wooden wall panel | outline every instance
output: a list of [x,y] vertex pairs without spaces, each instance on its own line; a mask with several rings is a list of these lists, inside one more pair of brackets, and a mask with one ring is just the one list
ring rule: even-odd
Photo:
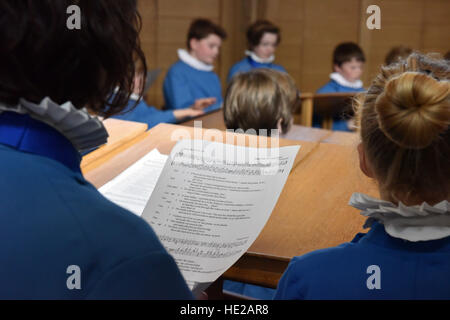
[[[386,55],[393,46],[404,45],[416,50],[421,48],[423,21],[423,11],[425,2],[422,0],[408,0],[382,1],[364,0],[361,14],[364,18],[361,25],[361,31],[360,42],[365,53],[367,61],[363,78],[364,85],[368,86],[371,80],[379,71],[380,66],[383,65],[384,61]],[[366,8],[371,4],[375,4],[379,6],[381,10],[381,30],[369,30],[366,26],[366,20],[369,15],[365,13]]]
[[[367,61],[362,81],[366,86],[370,84],[370,80],[378,71],[390,47],[402,44],[426,52],[430,51],[444,53],[450,49],[450,18],[450,0],[319,0],[140,0],[139,7],[143,23],[141,42],[148,61],[149,68],[163,68],[162,73],[146,98],[147,102],[159,107],[163,106],[162,84],[168,67],[177,60],[176,49],[185,47],[185,39],[188,27],[193,18],[206,17],[222,25],[228,33],[228,39],[223,43],[221,53],[215,67],[222,81],[224,92],[226,88],[226,77],[231,66],[243,57],[246,46],[246,28],[257,19],[267,19],[280,26],[282,33],[282,41],[276,53],[276,62],[284,66],[293,77],[302,92],[313,92],[329,80],[329,74],[332,70],[332,51],[337,44],[344,41],[353,41],[359,43],[366,55]],[[372,4],[377,4],[381,9],[381,30],[368,30],[366,26],[367,13],[366,8]]]
[[188,17],[193,18],[204,17],[208,17],[212,19],[218,19],[219,15],[220,1],[218,0],[158,0],[158,14],[162,17],[173,17],[184,18]]
[[[141,16],[142,26],[140,37],[141,46],[146,56],[147,65],[148,69],[154,69],[158,67],[157,62],[157,38],[156,34],[157,28],[157,5],[156,0],[147,0],[145,1],[139,1],[138,6],[139,12]],[[156,97],[159,90],[154,85],[151,89],[146,97],[146,101],[156,101]]]
[[275,63],[282,65],[295,80],[297,86],[302,87],[301,83],[303,47],[303,32],[304,18],[303,14],[304,0],[285,0],[283,1],[271,0],[260,1],[259,18],[271,21],[281,29],[281,42],[276,52],[276,58]]
[[439,52],[444,54],[450,50],[450,1],[446,0],[436,0],[432,1],[427,1],[424,10],[424,18],[423,37],[422,50],[429,52]]
[[340,1],[327,0],[321,1],[305,0],[305,22],[303,34],[304,39],[303,52],[304,57],[303,60],[300,91],[314,91],[324,84],[329,81],[329,75],[332,71],[332,53],[336,45],[341,42],[348,41],[357,41],[358,37],[360,4],[360,0],[349,0],[345,1],[345,5]]
[[227,39],[223,42],[219,58],[220,62],[217,70],[222,82],[222,90],[224,95],[227,84],[226,79],[231,66],[242,58],[247,47],[245,34],[247,27],[247,22],[251,19],[248,15],[249,11],[248,8],[251,4],[247,1],[237,0],[222,0],[220,21],[227,33]]

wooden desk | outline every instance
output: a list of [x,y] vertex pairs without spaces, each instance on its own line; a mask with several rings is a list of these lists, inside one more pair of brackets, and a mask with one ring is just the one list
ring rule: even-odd
[[[318,249],[337,245],[352,239],[356,233],[361,232],[365,218],[358,214],[358,210],[352,208],[347,205],[352,192],[363,192],[373,196],[378,196],[377,186],[360,172],[356,148],[347,146],[307,141],[297,141],[280,139],[280,146],[301,144],[301,146],[285,186],[268,222],[259,236],[246,253],[224,274],[224,278],[275,288],[290,259],[294,256],[299,255]],[[85,177],[98,188],[113,178],[154,148],[165,154],[169,154],[176,141],[171,141],[172,134],[178,129],[182,129],[193,137],[195,128],[164,124],[160,124],[144,134],[144,137],[128,148],[108,159],[103,159],[101,165],[85,171]],[[224,141],[225,134],[236,136],[236,134],[221,132]],[[257,139],[267,139],[262,136]]]
[[360,136],[356,133],[340,131],[331,131],[331,134],[321,141],[323,143],[329,143],[342,145],[346,146],[350,146],[356,148],[360,140]]
[[120,120],[111,118],[103,121],[103,123],[109,135],[108,140],[106,144],[84,156],[81,163],[81,168],[84,173],[89,171],[103,163],[107,159],[111,158],[116,154],[129,147],[142,138],[147,129],[147,124],[137,122]]
[[223,110],[224,109],[220,109],[215,111],[187,121],[180,124],[181,125],[185,126],[194,127],[194,122],[197,121],[201,121],[202,127],[203,128],[212,129],[216,129],[225,131],[226,130],[226,126],[224,121]]

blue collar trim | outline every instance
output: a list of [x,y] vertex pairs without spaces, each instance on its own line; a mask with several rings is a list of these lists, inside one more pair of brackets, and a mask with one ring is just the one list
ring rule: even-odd
[[81,160],[81,156],[68,139],[55,129],[40,121],[33,119],[29,115],[12,112],[4,112],[0,114],[0,143],[24,152],[28,152],[53,159],[63,164],[75,172],[81,173],[80,164]]

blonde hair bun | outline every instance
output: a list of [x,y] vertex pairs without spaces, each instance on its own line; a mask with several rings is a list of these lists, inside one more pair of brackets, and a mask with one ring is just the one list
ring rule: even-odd
[[450,123],[450,82],[445,80],[441,81],[435,79],[427,74],[416,72],[405,72],[400,75],[392,78],[387,81],[383,93],[378,96],[375,102],[375,108],[380,129],[392,141],[403,148],[414,149],[421,149],[429,146],[443,133],[447,131]]

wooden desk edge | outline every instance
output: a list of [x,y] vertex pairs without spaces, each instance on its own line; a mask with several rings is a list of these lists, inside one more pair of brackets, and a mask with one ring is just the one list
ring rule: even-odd
[[246,252],[239,260],[222,275],[223,279],[242,282],[270,288],[276,288],[281,277],[288,265],[291,259],[287,257],[282,257],[258,254],[253,252]]
[[143,140],[148,135],[148,131],[144,132],[141,133],[141,134],[126,142],[125,144],[118,146],[112,150],[104,156],[94,160],[89,163],[85,165],[81,168],[83,173],[83,175],[97,168],[117,155],[127,149],[131,147],[135,144],[141,140]]

